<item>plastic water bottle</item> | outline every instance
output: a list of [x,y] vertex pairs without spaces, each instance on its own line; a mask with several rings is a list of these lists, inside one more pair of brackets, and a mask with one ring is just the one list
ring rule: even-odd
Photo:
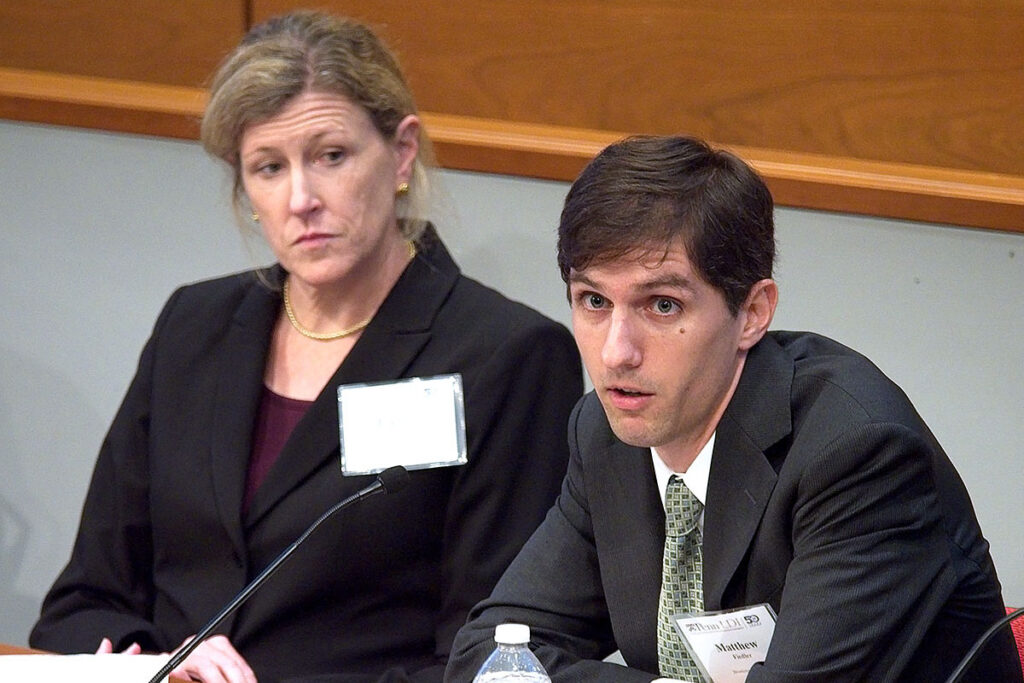
[[528,625],[507,623],[498,625],[495,630],[494,640],[498,645],[481,667],[473,680],[474,683],[550,683],[550,678],[540,662],[529,648],[530,630]]

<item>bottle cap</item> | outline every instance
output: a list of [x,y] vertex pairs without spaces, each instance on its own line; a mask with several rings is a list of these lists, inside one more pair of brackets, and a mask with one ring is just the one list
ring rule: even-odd
[[494,639],[496,643],[510,645],[524,645],[528,643],[530,639],[530,630],[529,625],[510,623],[496,625]]

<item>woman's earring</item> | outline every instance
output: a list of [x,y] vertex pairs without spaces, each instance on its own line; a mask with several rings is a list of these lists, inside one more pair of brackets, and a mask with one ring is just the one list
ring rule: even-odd
[[401,182],[398,186],[396,192],[397,195],[404,195],[408,194],[410,188],[408,182]]
[[251,214],[251,218],[253,222],[259,223],[260,221],[260,216],[256,211],[252,211]]

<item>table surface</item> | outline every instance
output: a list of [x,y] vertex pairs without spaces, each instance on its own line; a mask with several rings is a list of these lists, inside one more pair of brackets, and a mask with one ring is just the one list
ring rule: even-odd
[[[28,648],[1,643],[0,644],[0,656],[4,655],[23,654],[51,654],[47,652]],[[168,680],[172,683],[193,683],[190,681],[174,677],[172,677]]]

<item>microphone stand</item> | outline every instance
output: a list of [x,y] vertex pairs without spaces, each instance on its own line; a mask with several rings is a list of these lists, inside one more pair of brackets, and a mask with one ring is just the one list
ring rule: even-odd
[[408,473],[404,467],[396,466],[382,472],[373,483],[339,502],[322,515],[297,539],[291,544],[187,643],[180,648],[156,674],[148,683],[160,683],[200,645],[227,617],[249,599],[254,592],[273,574],[305,539],[313,533],[315,529],[336,512],[360,500],[378,493],[392,493],[408,482]]

